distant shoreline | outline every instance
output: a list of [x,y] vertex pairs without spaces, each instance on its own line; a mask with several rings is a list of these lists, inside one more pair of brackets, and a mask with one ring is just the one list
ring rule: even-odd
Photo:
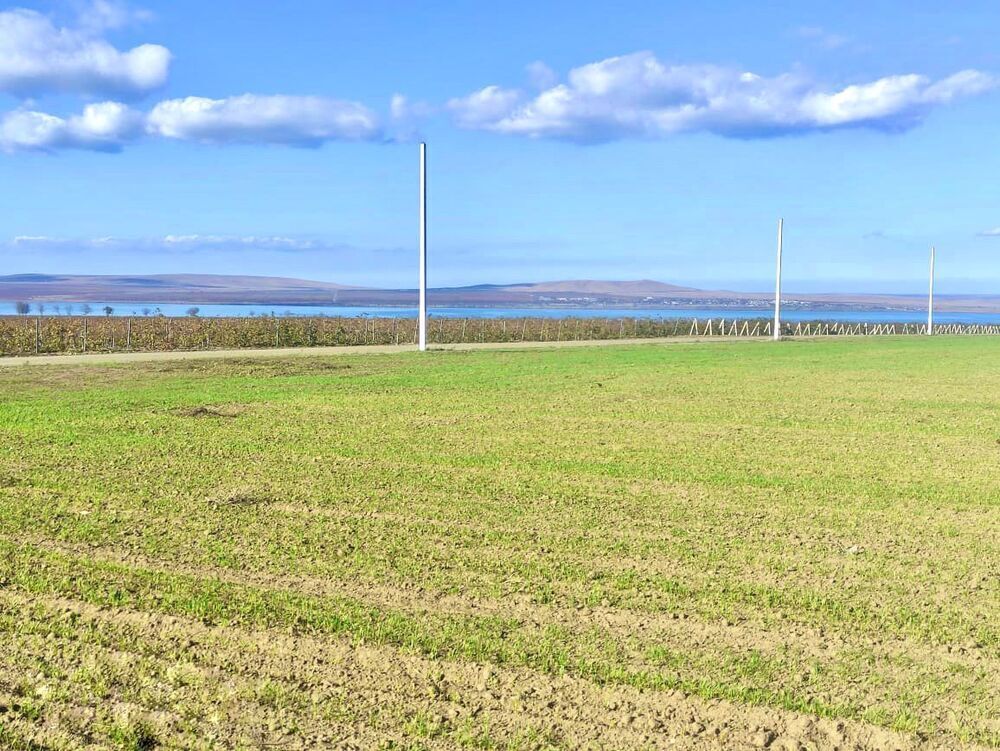
[[[138,307],[237,305],[272,310],[299,308],[375,308],[386,310],[413,308],[417,302],[416,290],[365,288],[316,281],[275,277],[193,274],[133,276],[16,274],[0,277],[0,307],[20,301],[34,305]],[[519,309],[526,310],[630,310],[640,312],[655,310],[713,310],[723,314],[735,310],[755,309],[766,315],[773,305],[773,293],[698,289],[649,280],[610,281],[592,280],[565,280],[519,284],[429,288],[428,300],[431,307],[477,310]],[[819,313],[915,313],[926,309],[926,296],[915,294],[787,293],[783,294],[783,307]],[[1000,314],[1000,295],[937,295],[936,311],[948,312]]]

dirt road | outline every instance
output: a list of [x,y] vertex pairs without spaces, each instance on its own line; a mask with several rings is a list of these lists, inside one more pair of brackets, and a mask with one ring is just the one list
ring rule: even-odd
[[[377,345],[314,347],[175,351],[42,355],[0,357],[0,366],[97,364],[229,358],[255,358],[399,353],[416,351],[415,344],[399,345]],[[713,338],[691,337],[670,337],[662,338],[611,340],[591,340],[548,342],[529,341],[525,342],[470,343],[456,344],[436,344],[429,347],[430,351],[459,350],[524,349],[624,345],[660,345],[694,343],[726,343],[764,341],[761,337],[735,337]]]

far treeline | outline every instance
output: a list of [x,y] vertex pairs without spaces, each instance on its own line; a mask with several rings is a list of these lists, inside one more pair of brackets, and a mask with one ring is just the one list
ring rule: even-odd
[[[20,316],[27,316],[31,314],[33,309],[40,317],[49,314],[72,316],[76,311],[76,305],[69,303],[61,304],[57,303],[51,304],[40,302],[33,304],[19,300],[15,305],[16,314]],[[137,315],[140,311],[143,316],[161,315],[160,309],[145,306],[132,314]],[[79,313],[83,316],[89,316],[95,312],[94,308],[88,303],[82,303],[79,307]],[[105,317],[115,315],[115,310],[112,306],[106,305],[98,309]],[[195,306],[186,309],[186,316],[197,316],[200,312],[200,308]]]

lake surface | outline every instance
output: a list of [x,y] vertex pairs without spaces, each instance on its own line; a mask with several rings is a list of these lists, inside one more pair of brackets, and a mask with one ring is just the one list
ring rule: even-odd
[[[430,317],[473,318],[507,318],[534,317],[557,318],[648,318],[751,319],[770,318],[774,311],[768,307],[744,308],[683,308],[678,306],[662,308],[515,308],[430,307]],[[250,316],[304,316],[412,318],[418,313],[416,307],[362,307],[299,305],[206,304],[197,306],[199,315],[205,317]],[[783,321],[900,322],[926,322],[926,311],[843,311],[815,310],[797,306],[782,308]],[[109,305],[118,316],[141,316],[146,308],[150,315],[185,316],[192,304],[161,304],[90,302],[91,315],[102,315],[102,309]],[[935,321],[943,323],[1000,324],[1000,313],[967,313],[941,312],[935,314]],[[46,316],[65,314],[67,305],[71,306],[73,315],[82,314],[82,303],[44,303]],[[0,301],[0,315],[11,315],[16,312],[14,302]],[[37,305],[32,303],[31,312],[37,314]]]

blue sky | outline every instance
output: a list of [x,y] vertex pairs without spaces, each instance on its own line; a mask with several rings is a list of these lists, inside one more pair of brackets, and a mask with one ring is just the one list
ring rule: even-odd
[[776,218],[785,216],[787,289],[919,292],[924,290],[928,247],[937,244],[941,292],[1000,292],[1000,47],[1000,7],[995,2],[545,3],[292,1],[282,4],[241,0],[122,3],[57,0],[6,6],[0,13],[0,273],[246,273],[303,277],[377,286],[413,286],[415,278],[417,139],[429,141],[431,285],[579,278],[647,278],[706,287],[770,288]]

